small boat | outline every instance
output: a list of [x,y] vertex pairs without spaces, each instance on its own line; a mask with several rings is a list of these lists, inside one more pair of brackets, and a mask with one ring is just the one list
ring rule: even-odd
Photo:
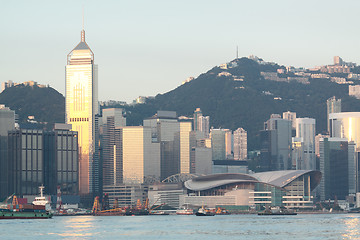
[[212,211],[203,207],[201,207],[201,209],[200,207],[196,213],[196,216],[214,216],[215,214],[216,213]]
[[291,211],[283,207],[277,207],[273,208],[266,208],[263,212],[259,212],[258,215],[297,215],[297,213],[293,211]]
[[136,216],[149,215],[149,211],[147,209],[143,208],[129,208],[127,209],[126,210],[125,215],[128,216]]
[[150,213],[148,214],[153,215],[169,215],[169,213],[164,211],[150,211]]

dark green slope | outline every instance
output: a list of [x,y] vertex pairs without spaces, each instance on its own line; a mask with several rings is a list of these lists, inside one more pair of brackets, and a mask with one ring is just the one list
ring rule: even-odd
[[64,122],[65,104],[65,100],[62,94],[61,94],[54,89],[50,87],[44,88],[40,88],[37,86],[30,86],[18,85],[13,87],[5,89],[0,95],[0,104],[4,104],[8,107],[16,112],[19,116],[19,122],[21,123],[26,122],[28,116],[34,116],[36,121],[46,123],[48,123],[49,128],[54,122]]
[[[317,132],[322,132],[326,130],[326,100],[331,97],[335,96],[342,99],[342,105],[343,111],[360,111],[360,101],[348,96],[348,85],[341,85],[333,83],[328,80],[313,80],[308,84],[303,84],[296,82],[290,82],[290,83],[265,80],[260,76],[260,71],[274,71],[281,66],[259,65],[255,62],[246,58],[235,60],[239,66],[226,70],[215,67],[206,73],[201,75],[196,79],[177,88],[167,93],[158,96],[153,100],[144,105],[133,107],[132,112],[128,117],[130,123],[140,124],[141,122],[133,121],[132,114],[141,113],[140,106],[143,110],[146,106],[148,112],[142,116],[147,117],[151,115],[150,110],[154,113],[156,109],[163,110],[173,110],[178,112],[178,115],[183,115],[192,116],[194,109],[200,107],[204,115],[210,115],[211,126],[224,128],[228,128],[234,130],[239,127],[242,127],[248,131],[248,142],[249,149],[258,149],[258,131],[263,129],[263,123],[274,113],[282,114],[283,111],[288,111],[296,112],[298,117],[306,117],[315,118],[317,122]],[[218,73],[226,71],[238,77],[243,76],[244,82],[234,81],[232,76],[227,77],[225,76],[218,77]],[[263,92],[269,92],[274,95],[267,95]],[[282,100],[275,100],[274,97],[280,97]]]

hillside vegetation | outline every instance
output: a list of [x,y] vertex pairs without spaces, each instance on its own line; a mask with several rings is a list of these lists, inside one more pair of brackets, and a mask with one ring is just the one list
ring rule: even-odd
[[[233,61],[239,66],[224,70],[216,67],[201,75],[197,78],[167,93],[158,95],[147,103],[128,108],[128,123],[135,125],[141,124],[142,117],[151,116],[157,109],[177,111],[178,115],[192,116],[194,109],[200,107],[204,115],[210,115],[211,126],[218,128],[228,128],[234,130],[241,126],[248,131],[248,144],[249,150],[258,149],[259,145],[258,132],[263,129],[264,122],[274,113],[281,114],[286,111],[296,112],[298,117],[308,117],[316,119],[317,133],[326,131],[326,100],[333,96],[342,99],[342,111],[360,111],[360,100],[348,96],[348,84],[337,84],[325,79],[310,80],[310,84],[303,84],[295,81],[287,82],[279,82],[263,79],[259,72],[274,71],[282,66],[261,65],[247,58],[242,58]],[[218,76],[218,74],[225,71],[233,76]],[[244,81],[234,81],[234,78],[240,78]]]
[[11,109],[14,110],[19,117],[19,123],[23,123],[27,122],[28,116],[34,116],[36,121],[45,125],[51,128],[54,122],[64,122],[65,108],[65,100],[64,96],[54,89],[50,87],[45,88],[41,88],[37,86],[25,86],[21,84],[10,88],[5,89],[0,95],[0,104],[4,104]]

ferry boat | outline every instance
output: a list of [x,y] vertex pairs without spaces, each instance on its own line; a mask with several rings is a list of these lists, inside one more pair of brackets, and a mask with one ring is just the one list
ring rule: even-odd
[[[23,205],[18,203],[17,197],[14,194],[6,199],[5,201],[0,204],[0,219],[46,219],[50,218],[54,215],[47,210],[46,209],[46,204],[48,204],[48,201],[46,201],[45,197],[43,197],[42,191],[44,187],[42,187],[41,189],[40,187],[41,195],[41,196],[31,204],[25,204]],[[7,203],[12,197],[12,204],[7,204]],[[34,203],[35,201],[36,203],[35,205]]]
[[185,208],[181,209],[178,209],[176,212],[177,215],[194,215],[194,213],[193,209],[190,209]]

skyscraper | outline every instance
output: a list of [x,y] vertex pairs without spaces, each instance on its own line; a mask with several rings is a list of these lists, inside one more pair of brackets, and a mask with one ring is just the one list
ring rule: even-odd
[[226,131],[223,129],[212,129],[211,132],[211,137],[212,155],[212,159],[215,160],[225,160],[226,158],[226,135]]
[[234,131],[234,160],[243,160],[247,159],[247,132],[242,128],[238,128],[238,129]]
[[199,131],[204,132],[206,138],[210,137],[209,136],[210,128],[210,117],[208,116],[203,116],[200,108],[196,108],[196,109],[194,112],[194,131]]
[[302,147],[303,149],[301,159],[303,161],[297,162],[301,164],[296,166],[297,168],[295,169],[308,170],[315,170],[316,168],[315,149],[315,127],[316,123],[315,119],[309,118],[296,118],[296,138],[300,139],[301,144],[302,142]]
[[356,169],[355,146],[355,142],[350,142],[345,138],[322,138],[319,143],[320,153],[320,170],[323,174],[320,186],[320,194],[321,200],[336,199],[345,200],[348,195],[356,193]]
[[66,76],[66,113],[65,120],[67,124],[72,124],[72,130],[78,132],[79,156],[79,190],[80,194],[88,194],[93,192],[93,158],[95,131],[94,132],[95,116],[98,112],[97,65],[94,64],[94,54],[88,45],[85,41],[85,32],[83,28],[81,32],[81,42],[67,55]]
[[328,133],[332,132],[331,131],[330,126],[329,114],[334,113],[340,113],[341,111],[341,99],[336,99],[335,95],[327,100],[327,125]]
[[292,128],[292,124],[290,120],[282,119],[280,115],[276,114],[272,114],[269,120],[264,123],[264,130],[260,132],[261,156],[261,169],[266,171],[271,170],[290,170],[292,167],[292,158],[291,153],[292,141],[291,136]]
[[[143,120],[143,127],[150,127],[151,131],[152,143],[160,143],[160,149],[161,157],[160,155],[161,173],[161,181],[169,176],[176,174],[180,172],[180,125],[176,116],[176,112],[170,111],[158,111],[154,116]],[[184,150],[184,148],[181,149]]]

